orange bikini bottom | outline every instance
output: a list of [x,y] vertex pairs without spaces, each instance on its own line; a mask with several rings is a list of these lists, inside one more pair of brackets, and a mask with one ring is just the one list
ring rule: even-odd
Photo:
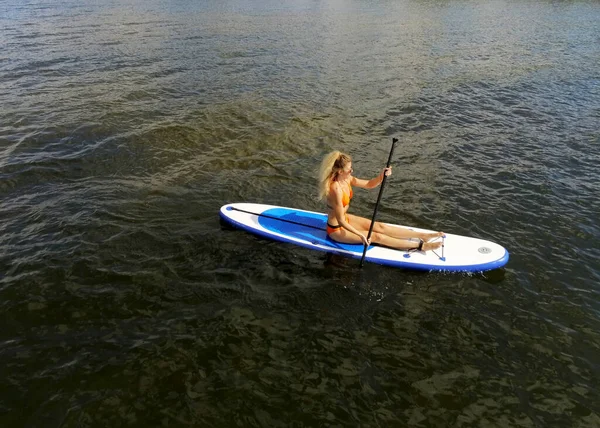
[[[327,230],[326,228],[327,235],[329,235],[334,232],[335,232],[341,228],[342,228],[342,225],[340,224],[333,226],[335,225],[329,225],[331,224],[327,223]],[[350,223],[349,220],[348,216],[346,214],[345,218],[347,223]]]

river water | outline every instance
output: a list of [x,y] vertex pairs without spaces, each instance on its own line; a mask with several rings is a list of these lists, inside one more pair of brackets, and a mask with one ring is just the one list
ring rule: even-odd
[[[600,427],[600,4],[596,1],[360,1],[356,0],[256,1],[3,1],[0,10],[0,427],[235,426]],[[323,211],[323,203],[316,200],[316,169],[324,154],[337,148],[353,155],[355,176],[371,178],[384,166],[393,136],[400,140],[378,214],[381,220],[490,239],[504,245],[512,255],[506,268],[477,275],[418,273],[357,262],[261,239],[219,223],[218,208],[229,202],[257,202]],[[357,189],[351,212],[371,216],[378,193]]]

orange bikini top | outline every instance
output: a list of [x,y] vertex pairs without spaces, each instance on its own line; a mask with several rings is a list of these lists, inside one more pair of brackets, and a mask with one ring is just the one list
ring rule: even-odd
[[[349,192],[348,194],[345,190],[343,191],[342,202],[344,208],[348,206],[353,196],[353,192],[352,187],[349,183],[348,185]],[[328,205],[328,208],[332,209],[333,208]]]
[[352,188],[350,184],[348,184],[349,192],[350,190],[349,194],[344,191],[343,192],[342,202],[344,207],[348,206],[353,196],[353,192]]

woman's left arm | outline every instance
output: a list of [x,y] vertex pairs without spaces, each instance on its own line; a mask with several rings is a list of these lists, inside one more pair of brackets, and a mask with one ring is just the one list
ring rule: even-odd
[[367,189],[371,189],[375,188],[380,185],[383,180],[384,174],[387,176],[391,175],[392,171],[392,167],[388,167],[383,170],[379,175],[369,180],[360,179],[355,177],[353,177],[351,184],[353,186]]

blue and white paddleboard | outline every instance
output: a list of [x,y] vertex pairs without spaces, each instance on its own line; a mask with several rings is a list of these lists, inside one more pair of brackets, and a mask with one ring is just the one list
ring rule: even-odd
[[[225,204],[220,210],[221,217],[235,226],[266,238],[298,245],[308,248],[360,259],[363,255],[364,245],[344,244],[333,241],[326,234],[327,214],[269,205],[248,203]],[[450,234],[445,234],[443,250],[441,248],[434,251],[408,252],[375,245],[369,246],[365,257],[366,261],[390,266],[429,271],[450,271],[479,272],[500,268],[508,262],[509,254],[505,248],[495,243],[480,239]],[[409,228],[416,231],[432,232],[427,229]]]

